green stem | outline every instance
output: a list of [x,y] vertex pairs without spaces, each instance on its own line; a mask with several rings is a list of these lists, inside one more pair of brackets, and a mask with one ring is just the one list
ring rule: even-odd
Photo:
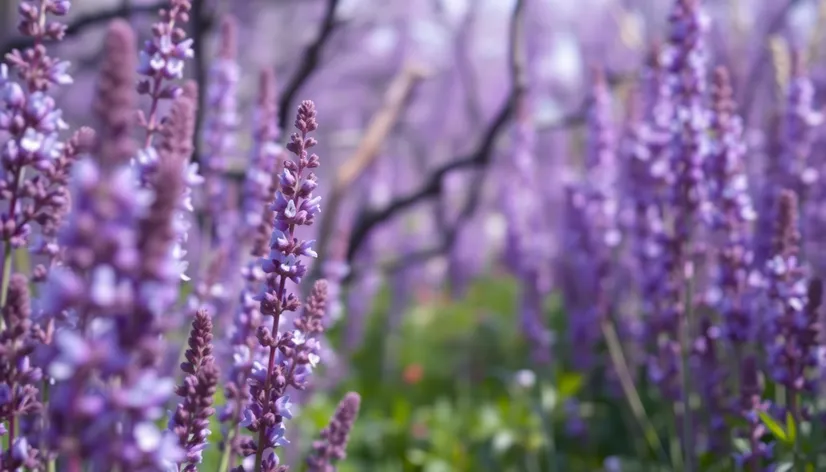
[[[11,245],[7,240],[4,244],[3,266],[2,275],[2,282],[0,282],[0,308],[4,308],[6,306],[12,268],[12,250]],[[5,321],[4,317],[0,316],[0,329],[5,329]]]
[[613,366],[619,378],[621,386],[630,408],[642,431],[652,451],[664,458],[668,457],[653,424],[648,416],[632,378],[622,349],[620,339],[610,319],[602,319],[601,327]]
[[681,335],[681,345],[683,405],[683,437],[685,451],[684,456],[684,465],[687,472],[694,472],[694,450],[692,421],[690,400],[691,402],[691,376],[690,372],[691,342],[691,321],[693,317],[693,287],[691,278],[687,276],[685,286],[685,301],[684,312],[681,321],[680,331]]
[[231,443],[234,438],[235,430],[230,430],[227,435],[220,462],[218,467],[217,472],[225,472],[228,470],[229,466],[231,452]]

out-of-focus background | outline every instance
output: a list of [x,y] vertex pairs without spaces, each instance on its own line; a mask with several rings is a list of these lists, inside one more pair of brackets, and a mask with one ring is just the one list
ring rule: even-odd
[[[634,462],[643,440],[626,405],[608,390],[594,394],[593,379],[576,370],[577,347],[565,337],[556,262],[564,258],[558,234],[563,205],[563,183],[577,176],[585,149],[584,127],[588,114],[592,68],[602,69],[614,98],[612,118],[619,136],[634,108],[626,106],[653,45],[667,40],[667,23],[673,0],[525,0],[525,16],[514,19],[515,0],[195,0],[189,31],[196,47],[186,75],[205,85],[218,45],[221,16],[230,12],[239,21],[238,56],[241,72],[238,100],[242,122],[229,172],[238,183],[242,179],[252,138],[248,131],[260,68],[275,70],[283,122],[288,131],[299,100],[314,99],[319,113],[320,194],[326,202],[316,226],[320,257],[310,277],[342,275],[341,294],[327,340],[330,350],[311,390],[303,395],[293,426],[293,460],[328,420],[343,392],[354,390],[362,394],[362,411],[340,471],[549,471],[553,461],[566,471],[609,470],[621,461],[625,470],[649,470]],[[788,44],[805,50],[816,91],[826,79],[821,37],[826,16],[826,2],[815,0],[717,0],[704,2],[710,25],[706,38],[710,64],[727,66],[745,124],[747,141],[758,150],[765,145],[768,119],[779,96],[778,85],[787,80]],[[144,37],[165,2],[152,0],[73,0],[68,37],[52,54],[72,61],[75,83],[57,93],[68,123],[87,123],[106,22],[125,16]],[[521,185],[509,166],[521,124],[530,123],[532,172],[541,191],[530,218],[537,236],[534,246],[539,303],[527,303],[524,287],[509,266],[508,214],[503,202]],[[22,44],[14,31],[16,1],[0,2],[0,40],[4,53]],[[756,150],[747,169],[759,183],[764,168]],[[211,103],[201,86],[201,110]],[[197,264],[198,249],[189,252]]]

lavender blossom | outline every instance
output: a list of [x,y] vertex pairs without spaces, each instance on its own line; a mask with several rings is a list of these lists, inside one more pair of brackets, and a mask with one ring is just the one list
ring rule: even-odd
[[[706,209],[706,190],[704,186],[704,164],[708,150],[708,141],[705,136],[708,123],[708,112],[704,106],[706,75],[706,54],[702,38],[708,21],[698,0],[678,0],[669,18],[670,30],[668,55],[666,60],[675,108],[671,150],[672,169],[675,175],[674,188],[671,201],[675,225],[673,237],[669,249],[669,257],[680,280],[692,276],[691,245],[696,238],[695,226]],[[681,291],[681,283],[677,289]]]
[[226,210],[226,185],[224,174],[227,169],[227,161],[232,158],[235,151],[235,132],[239,123],[237,108],[237,89],[240,73],[240,69],[237,60],[237,23],[234,17],[227,15],[222,19],[218,55],[212,64],[209,72],[203,133],[204,150],[203,154],[206,204],[212,227],[207,228],[208,234],[215,238],[218,245],[230,235],[219,233],[227,231],[223,215]]
[[534,359],[538,362],[550,362],[551,334],[543,325],[542,317],[544,297],[549,289],[547,269],[550,265],[548,258],[548,251],[543,245],[546,235],[539,216],[538,186],[535,180],[536,170],[533,153],[535,135],[524,97],[520,105],[520,113],[515,130],[511,160],[502,173],[510,176],[501,191],[503,196],[503,211],[507,223],[505,261],[511,271],[520,281],[523,287],[523,292],[520,296],[520,318],[521,332],[530,345]]
[[212,353],[212,322],[206,311],[201,310],[196,313],[188,341],[189,348],[186,352],[186,361],[181,365],[181,369],[186,375],[182,383],[176,388],[176,394],[184,399],[179,403],[174,413],[170,413],[169,429],[177,435],[180,444],[186,452],[186,459],[179,466],[179,470],[194,472],[203,459],[202,454],[208,445],[207,441],[210,433],[208,429],[209,419],[214,413],[213,398],[219,378],[218,368]]
[[[666,77],[661,49],[655,45],[650,52],[646,66],[643,70],[641,95],[643,99],[642,122],[631,131],[628,141],[628,182],[631,189],[630,198],[634,216],[629,234],[636,261],[635,269],[646,330],[643,343],[649,349],[656,349],[662,338],[668,339],[676,336],[676,328],[670,320],[663,316],[663,296],[667,288],[663,281],[661,262],[667,240],[665,216],[665,202],[672,180],[672,175],[669,171],[668,145],[671,138],[670,131],[673,109]],[[671,361],[666,359],[658,359],[659,363],[664,365]]]
[[307,458],[308,470],[312,472],[336,472],[335,462],[344,459],[346,455],[346,449],[350,434],[358,414],[361,400],[360,396],[354,392],[349,392],[342,400],[329,424],[321,433],[321,439],[313,443],[311,455]]
[[768,323],[772,327],[767,350],[772,379],[787,388],[787,408],[797,418],[801,418],[800,393],[811,391],[815,387],[814,380],[807,373],[817,365],[816,344],[819,327],[816,304],[813,308],[808,302],[819,302],[819,299],[808,300],[808,291],[819,286],[814,285],[807,291],[805,270],[799,258],[798,200],[796,194],[787,190],[781,194],[776,225],[773,256],[766,265]]
[[187,214],[193,211],[191,200],[192,188],[203,183],[196,164],[190,164],[189,159],[194,148],[191,133],[194,133],[195,115],[194,111],[197,104],[197,85],[190,81],[182,87],[174,83],[165,83],[171,80],[183,79],[184,61],[193,56],[192,41],[178,25],[188,22],[191,5],[191,0],[170,0],[170,9],[160,11],[161,21],[154,24],[152,30],[152,39],[146,42],[140,56],[137,72],[144,77],[138,84],[138,94],[150,96],[149,114],[139,111],[139,125],[145,129],[146,135],[142,148],[133,162],[137,169],[142,187],[152,188],[152,180],[161,159],[160,153],[153,144],[154,137],[163,132],[166,125],[158,114],[159,103],[184,96],[193,103],[191,116],[187,120],[192,123],[185,128],[190,130],[190,136],[174,144],[184,156],[181,168],[185,183],[179,205],[181,207],[175,218],[178,241],[174,248],[181,280],[188,281],[185,245],[188,239],[189,222]]
[[243,283],[229,335],[233,364],[228,374],[225,389],[227,404],[221,411],[219,416],[224,434],[223,454],[229,464],[233,464],[235,457],[242,455],[245,438],[240,435],[240,423],[251,400],[248,381],[254,364],[267,362],[267,351],[258,342],[255,335],[262,322],[261,305],[256,299],[263,286],[266,277],[259,260],[267,256],[273,227],[274,212],[271,207],[280,181],[274,178],[276,169],[280,167],[281,148],[277,145],[278,129],[274,74],[265,68],[259,75],[258,97],[253,116],[254,128],[250,164],[242,193],[242,222],[239,236],[243,246],[249,246],[252,259],[240,270]]
[[261,209],[262,205],[269,205],[274,201],[278,180],[273,178],[279,165],[279,161],[283,159],[283,150],[277,142],[279,135],[275,77],[271,70],[265,69],[259,73],[258,93],[253,115],[253,143],[249,165],[243,187],[242,200],[243,211],[242,222],[244,240],[250,244],[258,238],[269,239],[271,228],[265,227],[271,223]]
[[796,49],[791,49],[791,72],[786,92],[781,133],[781,141],[784,167],[776,182],[780,189],[790,189],[798,194],[801,204],[801,209],[805,207],[810,190],[819,178],[818,173],[822,171],[813,159],[812,147],[816,129],[823,123],[823,114],[813,108],[814,89],[811,79],[807,76],[802,52]]
[[617,197],[613,194],[617,181],[617,170],[615,139],[610,122],[610,95],[602,71],[595,70],[588,119],[589,130],[586,157],[587,180],[578,185],[567,188],[567,210],[569,218],[566,224],[567,254],[576,259],[567,278],[569,284],[575,285],[570,298],[578,302],[577,311],[571,314],[570,336],[572,345],[578,346],[578,354],[575,360],[577,369],[586,370],[593,366],[593,356],[600,337],[599,323],[608,316],[612,308],[612,292],[609,286],[613,254],[621,240],[617,221],[618,211]]
[[[60,22],[49,20],[50,15],[60,17],[67,16],[71,3],[65,0],[43,0],[36,2],[22,1],[18,8],[19,17],[18,30],[25,36],[32,39],[34,44],[22,51],[16,49],[6,55],[6,63],[0,66],[0,130],[8,134],[0,157],[0,199],[6,202],[5,209],[0,216],[3,226],[0,236],[3,242],[4,263],[0,293],[0,306],[5,305],[10,280],[12,251],[27,244],[32,233],[31,224],[37,222],[44,228],[43,236],[31,249],[50,257],[57,255],[58,249],[53,240],[54,230],[63,215],[67,197],[65,178],[75,157],[60,140],[60,131],[68,128],[55,101],[49,94],[58,86],[72,84],[72,78],[68,73],[69,63],[50,57],[44,43],[48,41],[62,41],[67,27]],[[11,77],[12,72],[16,72],[17,82]]]
[[722,249],[720,253],[716,287],[720,294],[712,301],[723,317],[726,335],[739,351],[745,341],[753,338],[755,325],[746,297],[748,278],[753,260],[749,235],[749,224],[757,218],[752,206],[743,159],[745,152],[742,121],[736,115],[728,74],[724,68],[716,69],[712,91],[713,109],[711,124],[713,138],[708,169],[710,184],[710,200],[715,203],[712,219],[713,228],[718,232],[721,239]]
[[[289,386],[299,389],[303,389],[317,359],[318,343],[312,338],[318,331],[305,332],[297,325],[298,331],[279,333],[280,321],[284,312],[295,312],[301,305],[294,293],[287,293],[285,287],[288,280],[298,285],[307,270],[300,258],[318,256],[312,249],[313,241],[301,241],[295,237],[296,226],[311,226],[320,210],[320,198],[312,195],[317,185],[315,174],[311,171],[306,177],[303,172],[319,167],[319,156],[307,153],[317,142],[307,134],[317,129],[315,105],[310,101],[304,101],[299,107],[295,123],[299,133],[294,133],[287,147],[299,160],[286,160],[279,181],[280,186],[272,207],[276,215],[269,258],[264,259],[263,269],[267,275],[265,292],[260,296],[262,316],[273,318],[271,327],[259,326],[257,336],[260,345],[269,351],[267,366],[259,364],[253,367],[251,391],[254,401],[244,413],[246,427],[259,436],[247,455],[255,454],[255,470],[275,470],[278,458],[275,452],[270,452],[265,460],[265,452],[285,443],[284,426],[279,419],[288,414],[289,397],[284,395]],[[309,299],[326,299],[326,282],[317,282]]]
[[179,26],[189,21],[189,16],[192,6],[190,0],[170,0],[169,9],[159,11],[161,20],[152,26],[152,39],[147,40],[140,54],[140,62],[137,69],[138,73],[144,77],[138,84],[137,90],[140,95],[148,95],[151,101],[148,114],[139,111],[139,123],[147,131],[143,148],[151,148],[153,136],[161,130],[162,122],[158,114],[158,106],[162,101],[174,99],[183,93],[178,85],[169,81],[182,79],[186,59],[193,58],[193,40],[186,37],[186,32]]
[[[49,356],[48,373],[55,381],[49,406],[50,446],[65,457],[67,470],[79,472],[84,462],[103,470],[161,469],[181,459],[182,453],[174,436],[160,432],[154,424],[174,387],[172,380],[159,377],[155,368],[162,349],[163,324],[159,318],[174,300],[175,264],[172,252],[174,211],[183,185],[180,169],[183,159],[171,142],[185,134],[186,123],[176,120],[186,114],[173,110],[162,158],[155,177],[159,191],[144,195],[134,185],[138,182],[128,164],[129,150],[134,149],[128,131],[129,105],[134,102],[134,69],[114,67],[135,61],[135,37],[128,24],[118,20],[111,25],[105,43],[103,72],[99,84],[97,113],[100,120],[111,125],[102,127],[96,148],[97,160],[86,158],[75,167],[76,182],[70,223],[61,234],[61,241],[67,246],[65,266],[50,273],[46,288],[52,313],[66,310],[72,313],[80,328],[57,331]],[[184,108],[193,106],[180,98],[175,108]]]
[[[16,470],[24,466],[32,468],[39,466],[42,457],[36,449],[27,445],[27,438],[17,435],[17,427],[27,415],[39,413],[42,408],[39,398],[38,382],[43,378],[42,372],[39,368],[32,365],[31,356],[40,340],[36,336],[32,321],[28,285],[28,280],[20,274],[13,274],[8,290],[8,303],[3,308],[4,327],[0,334],[0,417],[2,434],[7,436],[8,449],[0,453],[0,462],[4,470]],[[21,456],[17,451],[21,449],[27,453]]]

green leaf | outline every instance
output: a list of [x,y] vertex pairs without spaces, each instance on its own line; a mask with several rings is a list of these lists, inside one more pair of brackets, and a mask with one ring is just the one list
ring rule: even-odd
[[788,437],[782,426],[773,418],[765,412],[760,412],[759,414],[760,418],[764,425],[768,428],[775,438],[781,441],[788,443]]
[[563,373],[558,380],[558,393],[563,400],[574,396],[578,394],[584,382],[584,378],[581,374],[571,373]]
[[791,443],[795,443],[797,438],[797,429],[796,425],[795,420],[791,412],[787,412],[786,419],[786,428],[788,436],[788,441]]

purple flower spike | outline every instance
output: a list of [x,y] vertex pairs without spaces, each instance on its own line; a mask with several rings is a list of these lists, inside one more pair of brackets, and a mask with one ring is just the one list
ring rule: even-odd
[[817,344],[820,328],[818,309],[822,298],[822,287],[819,280],[813,280],[807,287],[806,272],[799,255],[800,234],[798,227],[798,200],[796,194],[790,191],[786,191],[781,194],[776,225],[773,256],[766,264],[765,273],[767,284],[768,306],[767,351],[771,378],[785,387],[787,392],[787,410],[799,420],[805,412],[801,403],[801,394],[815,392],[817,378],[812,371],[819,365]]
[[[55,101],[50,95],[57,87],[73,83],[68,71],[69,63],[49,56],[45,43],[61,41],[65,35],[66,25],[52,20],[51,16],[62,17],[68,13],[70,2],[54,0],[20,1],[18,31],[33,41],[33,45],[21,51],[16,49],[5,56],[5,64],[0,65],[0,126],[5,140],[0,151],[0,196],[4,209],[0,214],[0,235],[6,260],[10,261],[12,250],[29,244],[33,224],[37,223],[42,230],[30,248],[33,253],[45,257],[49,266],[57,262],[61,247],[55,242],[56,230],[65,215],[68,202],[67,178],[78,155],[79,146],[70,147],[61,141],[60,132],[68,128]],[[6,271],[0,291],[0,307],[5,303],[10,274]],[[46,265],[37,265],[38,279],[42,279],[48,269]]]
[[237,22],[234,17],[226,16],[221,23],[219,52],[212,64],[209,73],[206,100],[207,104],[202,139],[204,143],[204,166],[205,190],[207,211],[213,226],[208,229],[218,244],[230,236],[227,232],[228,225],[224,224],[224,214],[228,209],[226,205],[226,184],[224,175],[227,170],[227,162],[235,154],[236,138],[235,133],[239,123],[239,117],[237,109],[237,88],[240,77],[240,68],[237,62]]
[[178,97],[183,92],[177,84],[166,82],[183,79],[185,60],[193,57],[193,40],[186,37],[186,33],[181,26],[189,21],[189,14],[192,7],[190,0],[170,0],[169,10],[164,9],[159,12],[161,20],[152,26],[152,38],[147,40],[141,53],[137,71],[144,78],[138,84],[137,90],[140,95],[148,95],[151,100],[148,114],[139,111],[139,122],[146,130],[145,149],[151,146],[153,137],[162,127],[158,112],[160,102]]
[[197,312],[193,321],[188,343],[189,347],[186,353],[186,362],[181,365],[182,371],[187,374],[182,384],[177,387],[176,394],[183,398],[183,402],[178,404],[176,411],[170,416],[169,429],[175,433],[186,453],[186,459],[178,464],[183,466],[180,470],[190,472],[197,472],[197,465],[202,462],[203,451],[207,448],[210,431],[207,429],[210,417],[214,414],[213,399],[219,379],[219,372],[212,351],[212,321],[207,313],[202,310]]
[[745,147],[742,122],[735,114],[736,105],[732,99],[733,94],[726,69],[719,68],[715,72],[712,94],[713,102],[711,125],[713,138],[708,169],[710,185],[710,198],[714,205],[712,216],[713,229],[718,232],[722,240],[722,249],[719,255],[719,265],[715,289],[719,292],[709,301],[719,309],[724,319],[725,334],[740,351],[743,343],[753,338],[756,326],[753,322],[747,298],[748,277],[753,261],[748,227],[757,217],[750,198],[744,164]]
[[328,426],[321,431],[321,439],[313,442],[311,455],[307,458],[308,470],[312,472],[335,472],[335,462],[346,458],[346,449],[350,433],[353,427],[359,411],[361,398],[357,393],[349,392],[342,400]]
[[566,195],[568,220],[566,224],[566,249],[571,266],[566,277],[571,307],[577,310],[569,315],[571,320],[570,333],[572,345],[577,346],[576,369],[587,370],[594,366],[595,346],[601,338],[599,324],[610,312],[612,303],[611,272],[613,254],[622,239],[618,226],[618,202],[615,193],[617,178],[615,139],[610,121],[611,99],[602,70],[595,70],[588,119],[588,140],[586,160],[587,178],[582,182],[568,186]]
[[[61,240],[67,246],[65,266],[50,273],[45,290],[50,314],[66,311],[78,328],[68,327],[57,332],[48,354],[48,372],[55,381],[49,406],[49,445],[65,460],[67,470],[80,470],[85,463],[96,470],[162,470],[185,458],[173,433],[159,431],[155,424],[175,386],[173,380],[158,376],[157,363],[164,350],[162,317],[175,299],[177,276],[173,251],[175,239],[174,216],[184,184],[181,167],[187,156],[178,139],[191,137],[189,113],[194,105],[186,97],[179,97],[168,120],[162,156],[153,178],[158,190],[142,194],[123,150],[133,148],[116,119],[103,128],[97,146],[98,160],[85,159],[76,166],[74,206]],[[126,107],[133,102],[134,82],[125,74],[103,73],[99,86],[98,119],[127,116]],[[135,53],[135,37],[128,24],[117,20],[107,31],[104,64],[129,63],[123,56]]]
[[8,425],[4,434],[8,434],[8,450],[0,452],[3,467],[12,470],[22,466],[31,467],[39,462],[30,460],[36,456],[37,450],[28,446],[24,438],[16,437],[16,427],[28,415],[39,413],[42,408],[39,398],[38,382],[43,378],[41,370],[31,365],[30,357],[40,340],[32,323],[28,284],[26,277],[16,273],[11,279],[8,290],[8,299],[2,313],[5,328],[0,333],[0,421]]

